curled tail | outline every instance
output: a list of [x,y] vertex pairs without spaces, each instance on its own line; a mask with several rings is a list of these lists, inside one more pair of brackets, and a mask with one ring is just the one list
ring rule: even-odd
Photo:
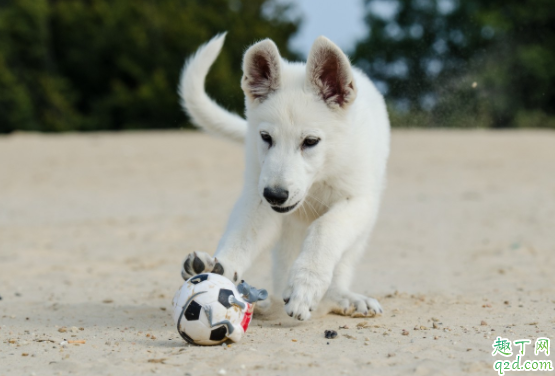
[[188,114],[195,125],[211,133],[220,135],[238,141],[244,141],[247,130],[247,124],[246,120],[236,114],[230,112],[221,107],[207,95],[204,88],[205,78],[211,66],[214,62],[219,54],[224,42],[226,33],[216,35],[216,36],[207,43],[200,47],[196,53],[186,61],[182,71],[178,90],[181,100],[181,105]]

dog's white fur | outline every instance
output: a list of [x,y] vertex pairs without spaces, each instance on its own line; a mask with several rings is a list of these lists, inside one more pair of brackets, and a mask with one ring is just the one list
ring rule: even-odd
[[[283,295],[286,313],[300,320],[306,320],[323,299],[331,304],[335,312],[362,316],[379,314],[383,311],[375,299],[351,292],[350,287],[354,268],[367,244],[376,219],[384,185],[389,146],[389,120],[383,98],[368,78],[351,64],[343,52],[327,38],[321,36],[314,42],[306,64],[289,62],[282,59],[275,44],[268,39],[255,43],[244,54],[242,86],[246,99],[246,120],[223,109],[210,99],[204,91],[204,81],[210,67],[218,56],[225,38],[223,34],[215,37],[201,48],[186,64],[181,75],[180,92],[183,106],[196,125],[210,132],[246,142],[246,171],[243,191],[231,214],[226,231],[219,244],[214,258],[201,251],[187,256],[182,273],[185,278],[202,271],[212,271],[216,265],[229,278],[237,282],[259,252],[273,249],[273,273],[275,293]],[[286,189],[290,194],[281,208],[298,205],[286,214],[276,212],[264,197],[264,188]],[[303,144],[306,138],[321,141],[313,147]],[[261,134],[271,137],[271,144],[261,138]]]

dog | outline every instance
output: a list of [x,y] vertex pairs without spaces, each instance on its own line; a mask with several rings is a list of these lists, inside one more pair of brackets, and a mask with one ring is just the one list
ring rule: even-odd
[[386,166],[389,153],[390,124],[384,99],[368,77],[360,70],[352,66],[348,58],[333,42],[322,36],[316,39],[305,63],[290,62],[282,59],[275,43],[268,38],[252,45],[244,54],[241,87],[245,95],[246,119],[224,109],[208,97],[204,88],[205,77],[223,46],[225,34],[219,34],[204,45],[184,64],[179,85],[181,104],[195,125],[209,132],[246,143],[246,169],[243,190],[233,210],[224,234],[213,257],[201,251],[187,255],[182,267],[183,279],[205,272],[219,273],[237,283],[258,253],[272,250],[274,293],[282,295],[287,315],[305,321],[320,304],[326,302],[332,312],[355,316],[374,316],[384,312],[377,300],[351,291],[350,286],[356,264],[365,250],[375,223],[385,182]]

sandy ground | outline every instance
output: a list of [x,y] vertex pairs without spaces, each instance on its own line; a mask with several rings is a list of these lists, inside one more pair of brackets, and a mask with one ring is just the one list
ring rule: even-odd
[[[359,267],[353,289],[379,298],[386,311],[382,317],[359,319],[330,315],[300,323],[282,314],[281,306],[273,318],[255,318],[243,342],[226,347],[190,347],[178,336],[170,316],[171,298],[181,283],[179,272],[182,257],[193,250],[214,251],[241,185],[243,166],[241,146],[189,132],[58,135],[15,134],[0,139],[0,375],[117,375],[158,373],[166,375],[323,375],[391,375],[466,374],[493,375],[492,342],[498,335],[512,340],[545,336],[555,339],[555,132],[395,131],[393,137],[388,187],[373,239]],[[248,281],[257,286],[270,288],[268,255],[262,255]],[[336,329],[340,335],[331,341],[322,337],[325,329]],[[87,344],[59,346],[63,340],[85,340]],[[529,347],[525,358],[539,359]]]

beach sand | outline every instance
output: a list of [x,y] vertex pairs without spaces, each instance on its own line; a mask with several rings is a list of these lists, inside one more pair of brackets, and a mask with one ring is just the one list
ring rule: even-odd
[[[46,135],[18,134],[0,137],[0,375],[130,375],[134,374],[195,375],[494,375],[493,364],[492,345],[497,336],[513,340],[555,336],[555,133],[544,131],[452,131],[394,130],[387,186],[381,211],[371,242],[358,268],[352,290],[378,298],[385,310],[382,316],[362,319],[327,314],[301,323],[286,316],[279,301],[272,316],[255,317],[242,342],[228,346],[196,347],[186,345],[177,333],[171,315],[171,298],[181,284],[180,264],[186,254],[195,250],[214,252],[242,183],[244,166],[242,146],[190,131]],[[254,286],[271,289],[269,255],[263,253],[245,279]],[[529,345],[525,359],[555,359],[555,355],[535,357]],[[339,331],[336,339],[323,338],[326,329]],[[86,341],[80,344],[59,345],[63,340]]]

